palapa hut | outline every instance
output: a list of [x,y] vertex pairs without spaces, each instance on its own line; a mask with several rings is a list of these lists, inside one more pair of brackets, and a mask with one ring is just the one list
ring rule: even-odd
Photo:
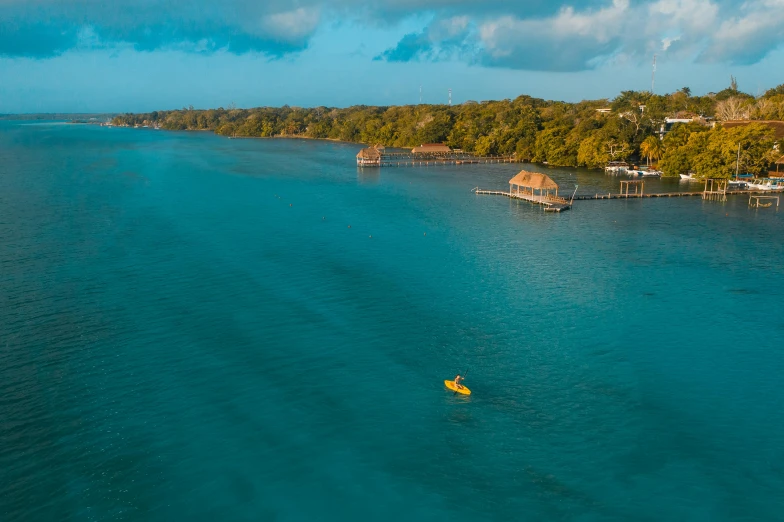
[[784,178],[784,170],[780,171],[780,166],[784,166],[784,155],[775,162],[776,167],[776,171],[769,171],[768,177],[773,178]]
[[381,166],[381,154],[379,150],[371,147],[360,150],[356,157],[357,159],[357,166]]
[[530,172],[523,170],[509,181],[510,187],[510,193],[514,196],[526,196],[541,197],[542,199],[551,198],[557,198],[558,192],[558,185],[550,178],[546,175],[541,173]]
[[425,154],[432,155],[447,154],[453,151],[445,144],[430,144],[422,144],[418,147],[413,148],[412,151],[413,154]]

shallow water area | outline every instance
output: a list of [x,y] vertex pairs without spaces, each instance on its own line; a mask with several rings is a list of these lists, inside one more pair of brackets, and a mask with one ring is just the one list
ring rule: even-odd
[[[208,134],[73,125],[0,122],[0,517],[4,520],[435,520],[694,521],[778,520],[784,510],[784,418],[782,414],[784,208],[750,209],[743,195],[722,203],[692,198],[578,201],[570,211],[552,215],[526,202],[471,193],[473,187],[503,189],[520,167],[548,173],[566,194],[618,192],[619,178],[594,171],[503,164],[416,168],[356,169],[357,145],[301,140],[230,140]],[[467,372],[468,398],[445,390],[443,380]],[[685,190],[677,180],[646,180],[646,192]]]

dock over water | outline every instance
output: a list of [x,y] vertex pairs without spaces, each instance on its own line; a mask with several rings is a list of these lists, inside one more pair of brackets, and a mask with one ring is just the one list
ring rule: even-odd
[[[574,195],[568,200],[561,198],[549,198],[545,196],[532,195],[528,193],[519,193],[508,191],[479,189],[478,187],[472,190],[477,194],[486,195],[496,195],[508,197],[512,199],[520,199],[545,206],[544,211],[558,212],[571,208],[573,201],[606,200],[652,198],[695,197],[701,197],[705,199],[712,199],[713,194],[709,192],[699,191],[652,193],[628,193],[586,194]],[[767,196],[757,190],[733,190],[722,193],[726,196],[733,195],[749,195],[753,198],[772,198],[776,196]],[[780,190],[766,192],[784,192]]]
[[558,185],[545,174],[527,171],[523,170],[509,181],[509,192],[497,190],[486,190],[476,187],[472,190],[479,194],[500,195],[515,199],[519,199],[542,205],[544,210],[548,212],[560,212],[571,208],[572,200],[568,200],[558,195]]
[[758,208],[772,206],[774,200],[778,209],[779,196],[775,194],[784,192],[784,188],[776,188],[768,190],[740,189],[730,189],[728,179],[706,179],[704,191],[644,193],[644,180],[620,181],[621,193],[593,194],[576,195],[577,185],[570,199],[558,196],[558,185],[545,174],[522,171],[509,181],[510,191],[480,189],[478,186],[471,190],[477,194],[505,196],[514,199],[520,199],[542,205],[545,211],[560,212],[571,208],[574,201],[649,198],[693,197],[700,196],[703,200],[726,201],[727,195],[749,195],[749,205]]
[[358,167],[398,167],[458,165],[469,164],[513,163],[518,162],[514,155],[479,156],[460,150],[451,148],[443,144],[424,144],[408,151],[396,152],[387,152],[385,148],[381,146],[370,147],[360,150],[356,157]]
[[475,188],[474,191],[476,194],[497,195],[508,197],[514,199],[519,199],[542,205],[545,211],[558,212],[571,208],[571,202],[561,198],[555,198],[544,196],[534,195],[527,193],[510,192],[494,190],[486,190]]
[[384,153],[380,154],[377,166],[386,167],[402,167],[431,166],[479,164],[514,163],[518,161],[512,156],[474,156],[469,154],[455,153],[450,153],[439,155],[430,155],[406,153]]

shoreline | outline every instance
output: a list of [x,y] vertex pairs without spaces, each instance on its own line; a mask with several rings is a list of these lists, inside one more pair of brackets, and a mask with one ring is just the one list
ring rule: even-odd
[[[368,143],[355,142],[331,138],[319,138],[301,135],[250,136],[226,136],[218,133],[213,129],[179,129],[175,130],[162,128],[147,127],[147,130],[160,130],[170,132],[210,132],[218,137],[234,140],[265,140],[286,139],[297,140],[320,141],[365,147],[372,147]],[[564,166],[538,162],[527,160],[520,160],[515,163],[526,163],[547,168],[570,169],[586,169],[592,171],[603,171],[603,169],[598,167],[594,168],[589,167],[568,165]],[[138,130],[144,127],[137,127],[113,125],[113,127]],[[661,176],[661,179],[679,179],[674,176]],[[397,147],[389,146],[389,148],[394,149],[406,150],[406,147]]]
[[[331,138],[318,138],[301,135],[286,135],[264,136],[228,136],[219,134],[213,129],[168,129],[161,127],[137,127],[126,125],[111,125],[111,127],[135,130],[159,130],[169,132],[188,132],[211,133],[218,137],[232,139],[257,139],[261,140],[282,139],[297,139],[302,140],[325,141],[336,143],[342,143],[367,147],[371,145],[360,142],[355,142]],[[77,124],[99,124],[96,122],[66,122]],[[401,148],[399,147],[391,147],[394,148]]]
[[[369,147],[370,145],[364,143],[348,141],[332,138],[320,138],[298,135],[287,135],[265,136],[226,136],[213,132],[216,136],[223,137],[230,139],[259,139],[263,140],[280,139],[308,140],[317,141],[325,141],[335,143],[341,143]],[[209,130],[208,128],[203,130]]]

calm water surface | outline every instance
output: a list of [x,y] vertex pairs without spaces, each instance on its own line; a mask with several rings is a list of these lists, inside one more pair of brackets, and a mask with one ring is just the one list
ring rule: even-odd
[[[356,170],[353,160],[359,146],[308,141],[228,140],[204,133],[173,133],[74,125],[0,122],[0,520],[242,520],[663,521],[784,520],[784,283],[784,209],[750,210],[741,196],[723,204],[693,198],[578,202],[570,212],[552,216],[527,203],[471,194],[472,187],[502,188],[520,165]],[[567,193],[617,191],[618,179],[594,172],[529,166],[549,173]],[[445,392],[442,381],[468,370],[469,399]],[[646,190],[679,190],[677,181],[646,181]]]

